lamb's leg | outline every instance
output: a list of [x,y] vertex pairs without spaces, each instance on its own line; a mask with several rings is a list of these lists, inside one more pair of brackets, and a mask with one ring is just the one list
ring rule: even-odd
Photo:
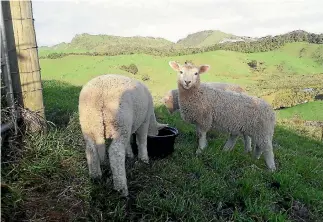
[[126,151],[126,156],[130,158],[134,158],[134,156],[130,142],[128,144],[127,142]]
[[200,133],[199,127],[196,126],[196,136],[199,137]]
[[121,191],[121,195],[124,196],[128,196],[128,191],[126,174],[125,165],[125,159],[126,147],[129,142],[130,138],[126,138],[126,136],[119,138],[113,140],[109,148],[108,154],[109,152],[110,167],[112,172],[113,178],[114,189],[118,191]]
[[97,147],[98,154],[100,159],[101,164],[103,164],[106,158],[106,147],[104,142],[103,144],[99,144],[95,147]]
[[244,144],[245,152],[247,153],[252,151],[251,142],[251,137],[248,136],[244,134],[243,136],[244,138]]
[[149,122],[148,123],[144,122],[139,128],[136,133],[136,136],[138,148],[138,158],[145,163],[149,164],[149,160],[147,148],[147,136],[148,132]]
[[270,171],[275,171],[276,169],[274,158],[274,156],[272,144],[272,140],[267,140],[263,143],[261,144],[260,149],[264,150],[263,151],[264,158],[267,166]]
[[238,135],[236,135],[230,134],[230,136],[226,143],[225,144],[223,148],[224,151],[231,151],[235,145],[238,137]]
[[264,158],[267,166],[269,170],[273,172],[274,170],[275,172],[276,168],[274,158],[274,154],[272,149],[264,151]]
[[200,129],[199,130],[199,143],[198,148],[196,152],[196,156],[197,155],[201,154],[203,150],[207,145],[207,141],[206,136],[207,132]]
[[255,143],[253,155],[255,159],[259,159],[262,153],[262,151],[258,145],[256,144]]
[[[95,143],[90,137],[86,136],[84,136],[85,141],[86,145],[86,155],[89,172],[90,176],[94,179],[98,179],[101,178],[102,174],[100,163],[100,159],[97,147],[98,147]],[[101,145],[100,145],[98,146],[103,146]]]

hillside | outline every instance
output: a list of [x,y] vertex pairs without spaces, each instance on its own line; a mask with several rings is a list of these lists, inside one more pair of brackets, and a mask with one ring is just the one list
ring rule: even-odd
[[205,31],[198,32],[191,34],[190,34],[185,38],[181,39],[176,43],[179,45],[185,47],[205,47],[210,46],[228,41],[249,41],[252,39],[250,38],[236,36],[232,34],[225,33],[218,30],[207,30]]
[[[249,93],[254,95],[263,96],[278,90],[284,90],[288,88],[294,88],[319,87],[323,85],[323,68],[322,63],[317,62],[315,56],[318,53],[323,54],[323,45],[304,43],[290,43],[280,49],[268,52],[252,53],[244,53],[220,50],[192,55],[164,57],[140,54],[113,56],[92,56],[78,55],[68,56],[58,59],[40,59],[43,80],[60,80],[68,82],[74,85],[82,85],[95,76],[106,73],[118,73],[134,77],[140,80],[145,76],[149,77],[147,85],[154,88],[153,95],[159,97],[168,90],[176,87],[176,75],[169,70],[168,61],[173,60],[183,62],[187,60],[191,60],[197,64],[205,63],[212,65],[209,74],[201,76],[203,81],[215,81],[228,82],[240,84],[248,89]],[[130,74],[119,68],[123,65],[128,66],[133,63],[138,67],[139,72],[135,75]],[[257,68],[252,68],[247,64],[254,60],[258,63]],[[304,52],[301,57],[300,52]]]
[[176,44],[172,42],[162,38],[143,37],[139,36],[133,37],[124,37],[108,35],[91,35],[86,33],[75,36],[70,43],[60,43],[51,47],[40,47],[40,52],[52,50],[59,52],[102,52],[107,51],[109,47],[114,47],[119,46],[131,48],[138,47],[150,47],[154,48],[169,47],[173,47],[177,48],[188,47],[194,48],[210,46],[216,44],[217,44],[226,39],[240,39],[242,38],[216,30],[207,30],[187,35],[189,36],[180,40]]
[[[69,55],[113,56],[120,55],[143,54],[158,56],[175,56],[195,54],[219,50],[235,51],[248,53],[265,52],[276,50],[282,47],[288,43],[299,42],[303,42],[319,44],[323,44],[323,34],[310,33],[300,30],[295,31],[275,36],[267,36],[260,38],[254,39],[247,37],[238,37],[218,31],[205,31],[189,35],[187,38],[181,40],[176,44],[162,38],[140,37],[123,37],[103,35],[92,35],[86,34],[78,35],[69,43],[61,43],[52,47],[40,47],[39,52],[40,58],[47,58],[54,59]],[[318,54],[319,60],[322,60],[322,55]]]
[[39,49],[40,53],[49,53],[50,51],[61,52],[103,52],[109,50],[109,48],[118,46],[119,47],[129,48],[142,47],[142,46],[147,47],[158,48],[163,47],[170,46],[174,44],[172,42],[162,38],[144,37],[137,36],[131,37],[124,37],[108,35],[92,35],[84,33],[85,34],[76,35],[70,43],[61,43],[51,47],[40,47]]

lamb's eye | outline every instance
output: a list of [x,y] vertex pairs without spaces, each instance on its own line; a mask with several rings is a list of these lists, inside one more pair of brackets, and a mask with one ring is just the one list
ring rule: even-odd
[[195,74],[196,75],[198,75],[197,71]]
[[182,70],[181,72],[180,70],[180,74],[183,74]]

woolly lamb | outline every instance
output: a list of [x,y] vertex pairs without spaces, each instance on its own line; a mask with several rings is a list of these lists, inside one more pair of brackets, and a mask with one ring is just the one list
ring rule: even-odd
[[[178,89],[174,89],[167,92],[162,99],[162,101],[170,113],[172,114],[178,110],[179,110],[178,93],[179,95]],[[225,83],[211,82],[207,82],[203,83],[200,83],[201,85],[207,87],[205,86],[211,87],[222,90],[227,90],[234,91],[240,93],[244,93],[245,91],[244,89],[237,85]],[[251,145],[251,138],[248,136],[244,136],[244,144],[245,152],[249,152],[252,150]],[[233,144],[232,142],[226,143],[226,147],[225,145],[226,150],[230,150],[234,147],[236,140],[236,138],[230,135],[230,139],[227,141],[233,141]],[[196,128],[196,134],[199,135],[198,128]],[[187,64],[189,63],[184,63]]]
[[[178,93],[178,89],[174,89],[167,92],[162,99],[162,101],[165,105],[170,113],[172,114],[178,110],[179,110]],[[238,93],[245,93],[245,90],[238,85],[226,83],[212,82],[205,82],[199,84],[203,85],[219,89],[228,91],[228,90],[237,92]]]
[[128,192],[125,165],[125,155],[133,158],[133,155],[130,143],[130,138],[133,133],[136,133],[138,148],[138,158],[147,164],[149,161],[147,150],[147,135],[158,135],[158,130],[168,125],[166,124],[161,124],[156,121],[154,110],[152,97],[146,86],[142,83],[136,80],[121,75],[113,74],[97,76],[82,87],[79,98],[79,115],[81,128],[86,144],[86,156],[89,169],[89,173],[92,178],[101,178],[102,174],[100,165],[105,161],[106,152],[105,139],[112,139],[108,152],[113,177],[114,189],[121,191],[123,196],[127,196]]
[[263,152],[267,167],[272,171],[276,170],[272,145],[275,122],[275,114],[271,106],[263,100],[258,98],[230,91],[225,91],[203,86],[200,85],[200,74],[207,72],[211,66],[207,65],[202,65],[198,67],[191,64],[181,65],[172,61],[168,63],[174,70],[178,72],[178,78],[179,102],[181,117],[186,121],[190,123],[195,124],[199,131],[199,144],[196,153],[199,154],[207,146],[206,133],[212,128],[218,131],[229,132],[233,137],[226,142],[225,149],[230,148],[239,134],[251,137],[255,145],[254,155],[258,160]]

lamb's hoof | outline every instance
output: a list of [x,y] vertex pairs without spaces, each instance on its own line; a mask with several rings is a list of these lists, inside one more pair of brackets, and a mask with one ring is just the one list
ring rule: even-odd
[[89,174],[92,181],[100,181],[102,177],[102,171],[100,170],[97,172],[91,172],[90,170]]
[[146,159],[140,159],[143,163],[148,164],[149,164],[149,159],[148,158]]
[[197,149],[196,152],[196,156],[197,156],[201,155],[202,151],[201,149]]
[[274,166],[272,166],[268,168],[269,172],[275,172],[276,171],[276,167]]
[[261,154],[259,155],[253,155],[253,157],[254,159],[259,160],[261,156]]
[[126,154],[127,158],[133,159],[134,158],[134,154],[132,153],[128,153]]
[[139,161],[135,161],[134,164],[134,166],[140,166],[145,165],[149,165],[149,160],[145,160],[139,159]]
[[223,149],[223,151],[228,152],[232,150],[232,147],[224,146]]
[[100,184],[101,180],[101,178],[95,177],[96,178],[91,177],[90,180],[92,183],[96,184]]
[[128,189],[126,188],[120,189],[116,189],[115,187],[115,190],[119,193],[121,197],[126,198],[128,197],[129,193],[128,194]]

